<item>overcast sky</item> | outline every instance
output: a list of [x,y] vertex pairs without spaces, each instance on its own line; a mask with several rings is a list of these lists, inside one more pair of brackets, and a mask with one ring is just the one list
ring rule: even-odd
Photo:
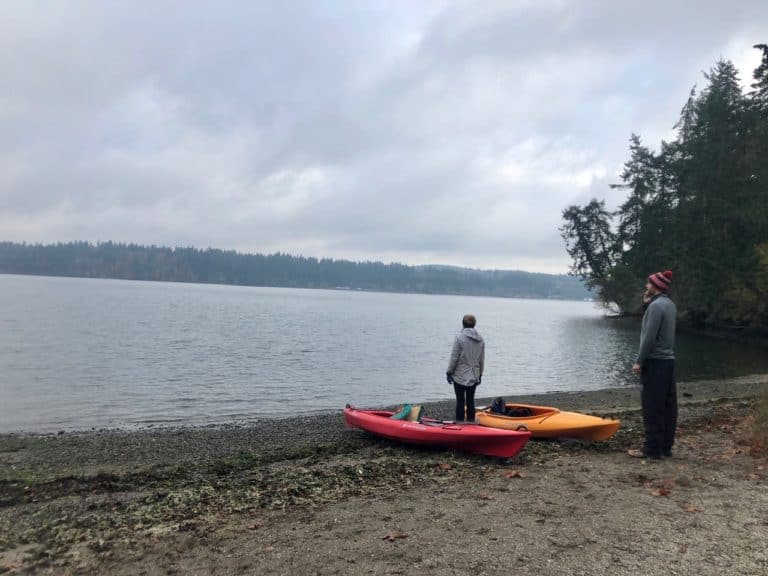
[[175,2],[140,0],[109,2],[5,0],[0,17],[0,240],[43,242],[80,240],[220,248],[414,264],[429,263],[562,273],[570,264],[558,231],[564,207],[598,196],[614,206],[623,194],[609,189],[627,156],[629,134],[637,131],[652,148],[668,137],[691,88],[720,57],[733,60],[747,85],[760,56],[751,44],[768,41],[768,1],[491,1],[461,2],[410,0]]

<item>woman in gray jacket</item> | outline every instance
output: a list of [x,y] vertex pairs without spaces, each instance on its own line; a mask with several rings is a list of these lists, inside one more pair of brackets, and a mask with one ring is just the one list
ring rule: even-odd
[[463,328],[454,341],[446,375],[448,383],[453,386],[457,400],[455,418],[457,422],[465,420],[471,422],[475,420],[475,409],[474,400],[476,388],[481,382],[484,365],[484,354],[485,348],[483,339],[475,329],[476,319],[472,314],[463,316],[462,322]]

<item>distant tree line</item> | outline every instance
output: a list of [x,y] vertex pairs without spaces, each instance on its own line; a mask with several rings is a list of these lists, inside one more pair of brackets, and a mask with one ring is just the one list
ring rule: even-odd
[[734,64],[721,60],[705,75],[706,85],[699,93],[694,86],[677,122],[675,140],[662,142],[657,153],[645,146],[638,135],[631,136],[628,160],[616,188],[627,191],[626,201],[613,213],[606,210],[604,201],[595,199],[583,206],[569,206],[563,213],[564,223],[561,232],[573,261],[572,272],[586,281],[606,305],[615,305],[624,315],[640,312],[640,291],[648,274],[670,268],[674,272],[673,293],[683,320],[696,327],[755,327],[763,331],[768,327],[768,45],[759,44],[763,59],[754,72],[750,90],[743,94]]
[[140,280],[305,288],[350,289],[375,291],[538,298],[581,299],[591,296],[580,280],[568,275],[554,275],[516,271],[489,271],[443,266],[412,266],[395,263],[367,262],[312,258],[279,253],[269,255],[247,254],[216,249],[174,248],[105,242],[94,244],[86,242],[61,243],[48,245],[0,242],[0,273]]

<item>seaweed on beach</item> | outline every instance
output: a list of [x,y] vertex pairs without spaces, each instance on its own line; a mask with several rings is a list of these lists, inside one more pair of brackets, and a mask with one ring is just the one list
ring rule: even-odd
[[565,452],[596,449],[580,443],[531,442],[526,450],[514,459],[497,459],[436,450],[413,448],[363,435],[351,444],[325,445],[285,452],[241,452],[203,464],[179,463],[167,466],[154,465],[142,470],[119,474],[102,472],[83,476],[66,476],[51,480],[36,481],[30,477],[0,484],[0,495],[14,510],[12,525],[0,526],[9,537],[0,541],[0,550],[26,545],[34,545],[30,552],[37,563],[65,561],[80,542],[94,553],[108,558],[111,546],[117,541],[130,546],[144,536],[181,531],[204,531],[215,526],[228,515],[300,507],[305,510],[353,496],[395,494],[416,485],[456,482],[469,477],[478,477],[514,466],[538,465]]
[[352,457],[340,463],[313,457],[297,461],[264,463],[255,454],[208,465],[205,470],[188,470],[184,473],[175,468],[172,474],[162,475],[156,470],[119,477],[97,475],[89,478],[68,478],[58,482],[26,486],[14,504],[21,504],[2,529],[8,537],[0,540],[0,551],[33,543],[32,558],[43,563],[66,559],[75,544],[85,543],[93,553],[107,555],[113,542],[131,543],[144,536],[178,531],[201,530],[215,525],[228,515],[261,510],[282,509],[300,506],[306,509],[347,497],[396,492],[413,485],[453,477],[480,473],[473,463],[462,458],[447,457],[451,465],[445,468],[446,455],[420,453],[410,454],[392,450],[377,458]]
[[[108,560],[116,547],[133,548],[150,537],[185,532],[205,535],[240,518],[257,518],[271,511],[299,511],[310,515],[325,505],[351,498],[397,497],[413,487],[426,486],[438,492],[455,483],[474,485],[489,477],[517,478],[530,475],[533,470],[562,458],[583,455],[599,467],[602,455],[611,457],[642,440],[642,420],[638,410],[617,413],[623,422],[617,434],[606,442],[532,440],[514,459],[498,459],[433,449],[410,447],[357,432],[343,433],[330,442],[319,442],[309,433],[299,444],[290,437],[265,445],[243,441],[240,448],[217,455],[226,438],[224,434],[211,434],[207,445],[203,432],[191,431],[188,437],[158,434],[154,443],[145,435],[110,438],[88,437],[16,440],[7,443],[15,463],[0,482],[0,551],[25,549],[31,570],[44,565],[73,565],[83,553]],[[687,406],[680,437],[703,433],[723,433],[742,421],[757,405],[752,401],[711,403]],[[102,458],[97,465],[72,467],[70,459],[43,458],[60,447],[100,448],[107,445],[106,457],[94,452],[88,458]],[[134,440],[151,453],[144,464],[113,465],[113,452],[128,453]],[[180,440],[183,451],[195,443],[193,457],[157,458],[157,452]],[[234,435],[251,433],[237,430]]]

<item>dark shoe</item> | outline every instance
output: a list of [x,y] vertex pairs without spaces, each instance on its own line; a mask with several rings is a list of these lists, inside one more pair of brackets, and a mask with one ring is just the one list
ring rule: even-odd
[[671,458],[673,457],[671,449],[670,451],[666,451],[663,453],[663,457],[666,458]]

